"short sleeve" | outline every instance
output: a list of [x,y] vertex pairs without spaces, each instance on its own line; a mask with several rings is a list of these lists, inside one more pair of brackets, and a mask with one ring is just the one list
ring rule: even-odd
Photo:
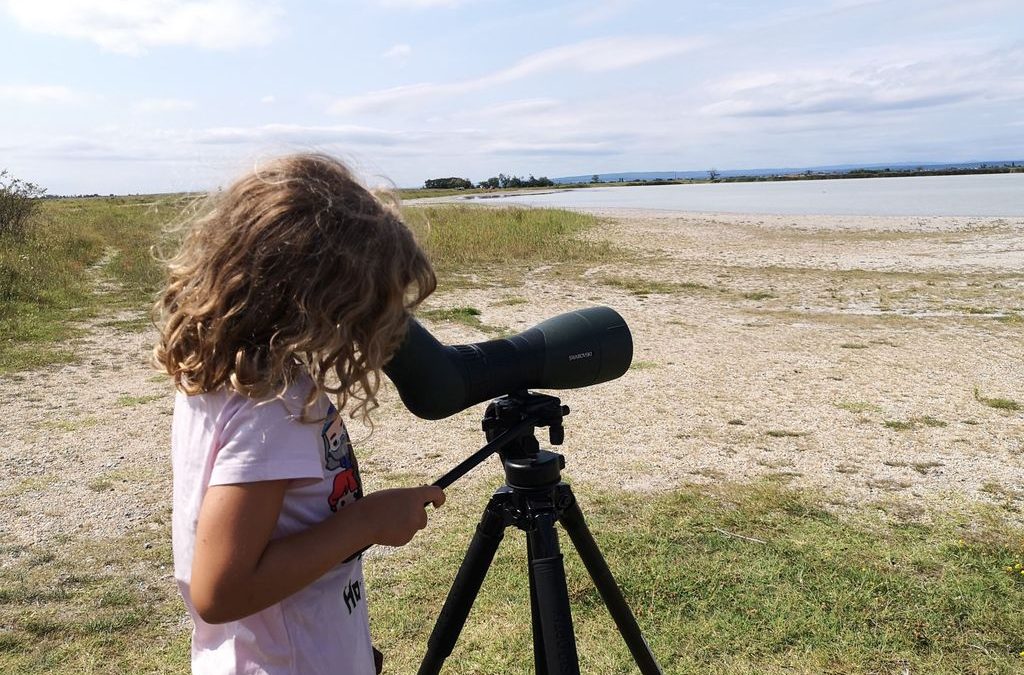
[[222,485],[274,480],[323,479],[320,424],[301,422],[281,400],[258,402],[247,400],[226,421],[218,436],[218,445],[208,485]]

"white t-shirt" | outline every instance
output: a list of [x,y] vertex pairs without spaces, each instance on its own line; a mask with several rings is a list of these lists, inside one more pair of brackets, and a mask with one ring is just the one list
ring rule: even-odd
[[238,621],[213,626],[197,615],[189,593],[197,519],[208,486],[285,479],[291,480],[272,538],[277,538],[308,529],[362,496],[358,466],[341,416],[324,396],[307,417],[325,421],[301,423],[300,410],[311,383],[307,378],[289,388],[282,398],[259,402],[228,390],[190,396],[178,392],[175,403],[172,438],[174,484],[173,525],[174,568],[177,584],[194,623],[191,664],[195,673],[371,675],[375,672],[369,630],[361,557],[339,564],[315,582],[273,606]]

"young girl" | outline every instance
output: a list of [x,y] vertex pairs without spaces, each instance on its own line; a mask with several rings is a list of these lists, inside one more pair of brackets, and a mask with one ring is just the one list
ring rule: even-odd
[[386,490],[363,496],[357,463],[340,413],[367,420],[375,404],[381,369],[402,341],[409,311],[434,291],[436,279],[427,259],[398,215],[366,191],[340,162],[320,154],[279,158],[240,180],[216,200],[212,212],[195,222],[170,268],[168,285],[157,305],[163,325],[154,358],[178,385],[172,432],[174,487],[173,542],[176,581],[194,622],[191,662],[196,673],[323,673],[365,675],[375,672],[359,551],[373,544],[404,546],[426,523],[425,502],[441,506],[445,495],[436,487]]

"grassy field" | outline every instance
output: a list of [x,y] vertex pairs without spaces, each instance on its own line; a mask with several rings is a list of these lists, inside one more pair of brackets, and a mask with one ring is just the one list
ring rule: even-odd
[[[941,514],[929,525],[898,523],[866,513],[840,518],[825,509],[820,496],[769,483],[685,489],[653,499],[626,493],[579,494],[590,526],[666,673],[1014,673],[1024,664],[1024,616],[1018,611],[1024,599],[1024,532],[1003,526],[997,514],[983,509]],[[5,550],[18,564],[0,569],[0,671],[14,673],[185,672],[188,665],[188,643],[181,607],[167,574],[172,561],[167,526],[149,533],[72,548],[59,543]],[[435,514],[435,524],[408,548],[367,559],[366,571],[375,640],[386,649],[390,673],[413,672],[488,493],[480,488]],[[509,530],[446,671],[454,673],[532,673],[524,536]],[[562,539],[583,673],[633,673],[630,657],[568,540]]]
[[[0,374],[76,358],[64,344],[81,329],[75,325],[100,313],[144,306],[153,299],[163,277],[158,256],[173,251],[177,230],[166,226],[180,222],[195,196],[135,197],[47,200],[24,237],[0,237]],[[443,285],[465,283],[469,276],[505,278],[549,257],[572,261],[607,254],[608,247],[581,241],[574,236],[598,222],[587,215],[546,210],[503,209],[485,210],[462,206],[406,207],[404,214],[435,262]],[[95,292],[98,283],[103,293]]]
[[[1014,610],[1024,598],[1024,581],[1020,569],[1024,552],[1023,531],[1003,527],[997,514],[983,510],[939,515],[929,526],[898,523],[864,513],[841,519],[824,508],[821,496],[769,483],[686,489],[657,497],[611,493],[579,495],[590,526],[666,673],[1012,673],[1024,665],[1024,617]],[[478,514],[462,506],[443,517],[452,529],[434,527],[428,540],[385,561],[368,563],[375,627],[382,641],[392,645],[394,672],[413,672],[445,589],[451,583]],[[532,673],[524,535],[509,531],[450,662],[452,673]],[[634,673],[631,659],[586,572],[567,539],[562,539],[583,673]],[[483,507],[485,493],[476,500],[462,498],[459,503]]]
[[[589,523],[666,673],[1012,673],[1024,670],[1024,531],[999,508],[970,505],[903,517],[868,508],[835,510],[830,494],[789,488],[782,479],[740,484],[729,482],[642,494],[590,487],[576,489]],[[172,581],[168,508],[124,537],[96,540],[69,528],[57,538],[0,542],[0,673],[187,672],[189,627]],[[67,341],[91,322],[111,322],[118,309],[145,309],[161,279],[150,248],[166,240],[162,225],[178,219],[187,202],[182,197],[48,201],[28,237],[0,241],[0,377],[24,377],[35,368],[77,357]],[[589,216],[558,211],[431,206],[407,208],[406,215],[434,260],[446,289],[474,284],[501,289],[507,305],[523,302],[515,293],[525,271],[552,264],[574,275],[582,265],[622,259],[626,254],[591,237],[601,222]],[[368,557],[366,566],[373,630],[393,673],[412,672],[493,483],[471,483],[434,516],[434,524],[407,548]],[[529,673],[531,660],[523,534],[510,530],[447,670],[452,673]],[[626,650],[567,539],[563,539],[583,673],[632,673]],[[705,282],[655,282],[615,276],[596,281],[655,304],[659,293],[722,295]],[[459,322],[485,332],[502,332],[481,322],[479,309],[458,305],[426,308],[430,320]],[[973,392],[978,405],[1011,414],[1019,403],[982,388]],[[122,482],[113,473],[86,477],[92,492],[110,491]],[[52,482],[42,476],[25,478],[12,489],[41,494]],[[396,474],[378,478],[379,487],[420,482],[428,477]],[[164,405],[143,395],[118,397],[119,406]],[[865,414],[870,403],[843,403],[850,413]],[[907,423],[930,430],[936,421],[920,416]],[[139,331],[146,322],[131,318],[121,328]],[[785,442],[797,431],[767,431]],[[642,360],[634,366],[649,372],[658,365]]]
[[[45,200],[25,236],[0,237],[0,373],[76,358],[64,345],[79,330],[75,323],[118,308],[134,308],[147,303],[158,289],[162,272],[150,249],[165,239],[162,227],[178,218],[192,197],[123,197],[111,198]],[[96,293],[97,284],[107,292]]]
[[486,190],[478,188],[470,189],[437,189],[415,188],[402,188],[397,190],[397,194],[401,200],[409,200],[442,197],[455,197],[465,195],[477,194],[486,192]]
[[0,568],[0,673],[180,673],[189,671],[189,632],[183,622],[183,606],[169,571],[172,565],[169,513],[162,525],[116,539],[91,540],[72,537],[33,544],[0,544],[0,556],[7,563]]
[[578,236],[600,224],[598,219],[587,214],[548,209],[500,208],[482,208],[460,205],[419,206],[404,209],[406,220],[422,241],[437,270],[440,288],[475,284],[517,286],[525,273],[543,263],[552,262],[567,264],[602,261],[615,256],[617,252],[605,243],[589,241]]

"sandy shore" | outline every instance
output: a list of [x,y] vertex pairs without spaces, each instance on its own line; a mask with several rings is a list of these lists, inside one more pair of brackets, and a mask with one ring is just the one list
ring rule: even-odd
[[[825,490],[840,505],[870,504],[909,517],[934,502],[989,501],[1016,512],[1024,498],[1024,412],[994,408],[978,398],[1024,400],[1024,220],[699,215],[619,211],[602,213],[603,225],[589,234],[626,251],[619,261],[583,269],[555,264],[533,270],[521,285],[465,288],[431,297],[429,307],[476,307],[485,325],[519,331],[557,313],[595,304],[611,305],[628,319],[636,345],[633,370],[615,382],[561,394],[573,412],[566,420],[567,477],[595,489],[667,490],[695,482],[775,479]],[[92,325],[77,346],[87,356],[78,364],[1,377],[0,507],[6,515],[0,534],[5,541],[30,542],[66,535],[116,535],[166,517],[170,507],[169,431],[172,391],[147,365],[153,332],[128,332],[109,317]],[[360,444],[366,486],[433,480],[484,442],[478,427],[482,406],[439,422],[420,421],[405,411],[392,390],[384,391],[376,432]],[[494,335],[461,325],[439,323],[430,327],[445,342],[479,341]],[[493,480],[499,471],[493,461],[475,470],[464,481]],[[368,432],[353,427],[356,439]]]

